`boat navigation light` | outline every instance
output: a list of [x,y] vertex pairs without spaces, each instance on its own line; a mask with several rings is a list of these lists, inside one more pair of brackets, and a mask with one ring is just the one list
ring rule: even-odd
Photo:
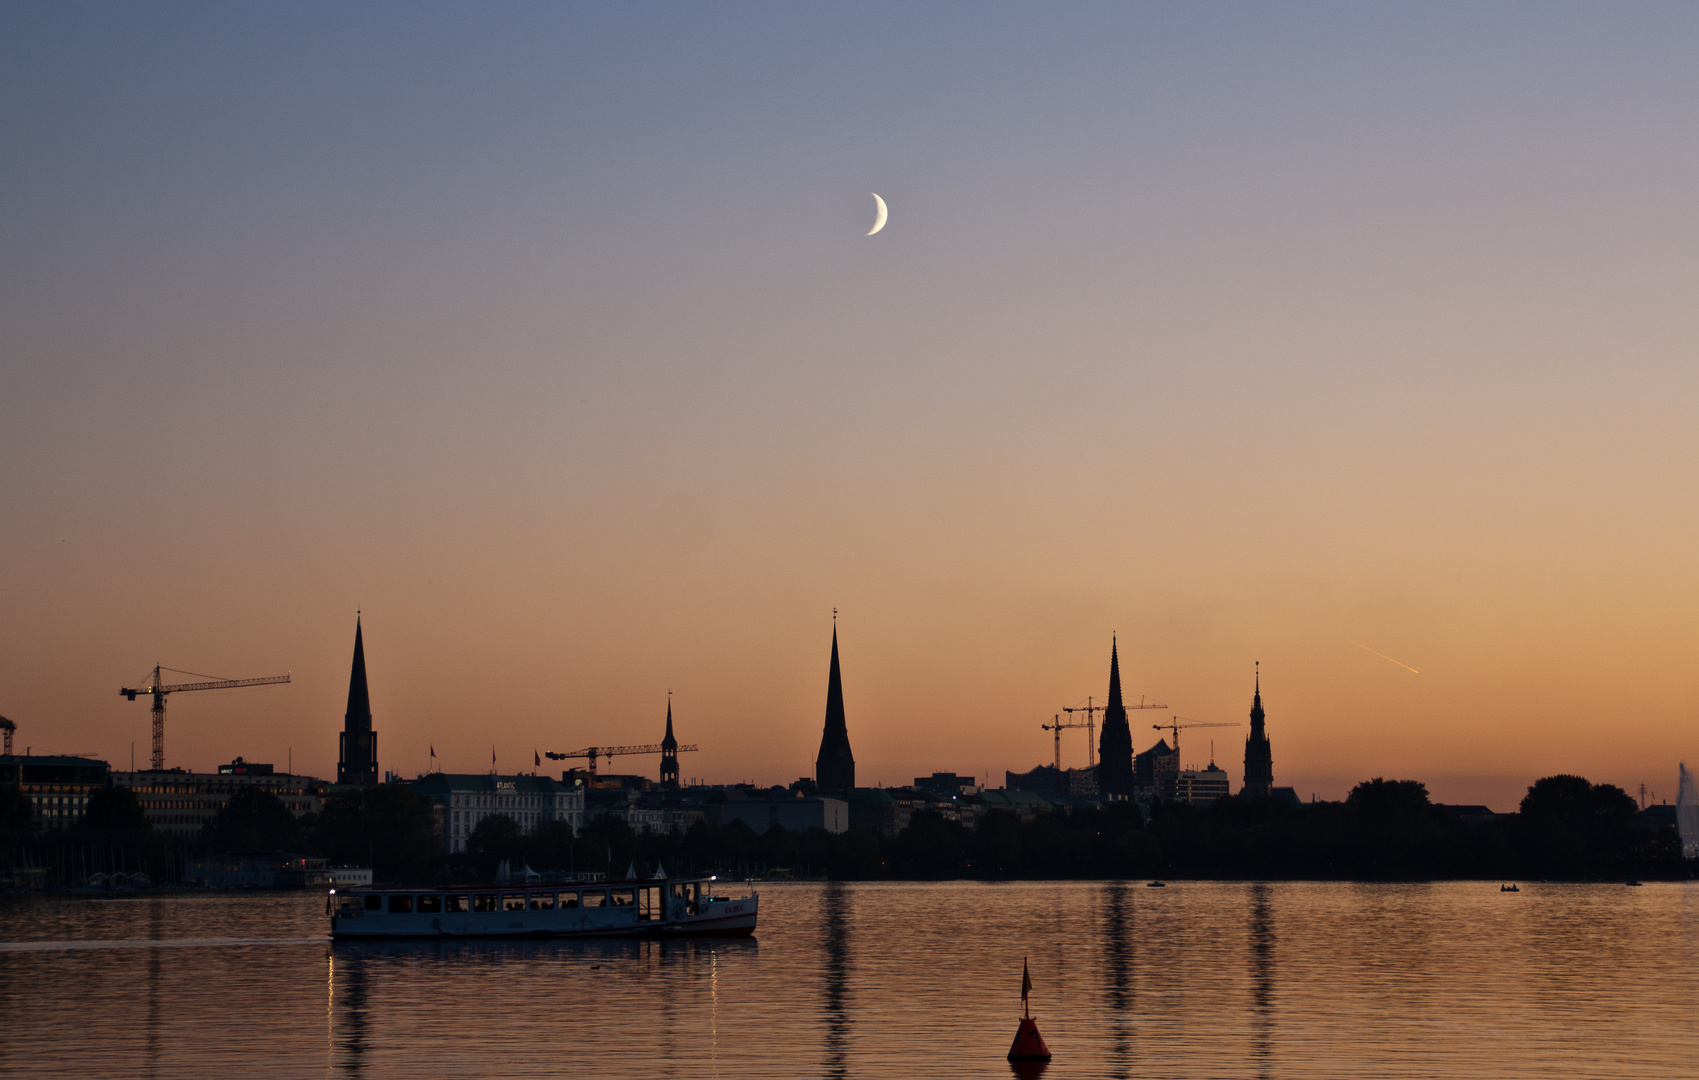
[[711,881],[717,881],[717,875],[712,875],[710,878]]
[[330,895],[335,895],[336,893],[336,889],[332,887],[329,891]]

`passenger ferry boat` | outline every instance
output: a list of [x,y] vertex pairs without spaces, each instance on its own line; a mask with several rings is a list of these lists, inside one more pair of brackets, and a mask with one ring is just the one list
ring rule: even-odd
[[446,889],[363,888],[346,891],[333,890],[326,896],[334,939],[465,938],[668,937],[698,935],[745,936],[754,933],[759,895],[748,889],[742,897],[724,896],[717,877],[709,877],[601,883],[519,884]]

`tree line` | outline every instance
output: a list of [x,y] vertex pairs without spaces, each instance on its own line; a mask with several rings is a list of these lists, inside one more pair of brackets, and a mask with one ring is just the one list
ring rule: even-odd
[[576,834],[566,823],[544,823],[528,834],[506,816],[481,820],[463,854],[445,855],[433,831],[432,804],[403,785],[384,785],[329,797],[321,812],[298,819],[270,792],[244,789],[193,839],[171,839],[151,831],[132,792],[118,786],[93,793],[86,816],[72,829],[41,835],[31,832],[28,801],[0,790],[0,848],[14,866],[22,855],[43,866],[143,870],[168,881],[189,857],[230,852],[288,851],[321,856],[338,865],[372,865],[378,880],[422,884],[466,884],[490,880],[502,864],[549,873],[599,872],[621,879],[629,869],[742,876],[784,874],[852,880],[897,879],[1237,878],[1389,880],[1470,879],[1618,880],[1693,876],[1673,830],[1647,831],[1637,826],[1635,801],[1618,787],[1560,774],[1533,783],[1514,816],[1471,822],[1432,802],[1420,781],[1375,779],[1358,784],[1343,802],[1296,804],[1280,800],[1230,797],[1208,805],[1119,803],[1042,814],[1027,821],[994,809],[971,828],[932,811],[919,811],[893,839],[854,829],[840,834],[772,828],[760,835],[741,822],[719,825],[700,820],[683,833],[634,833],[621,819],[596,818]]

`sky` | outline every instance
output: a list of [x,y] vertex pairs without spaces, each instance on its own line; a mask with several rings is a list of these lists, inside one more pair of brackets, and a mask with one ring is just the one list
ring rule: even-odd
[[[289,686],[174,695],[168,706],[167,763],[205,771],[237,755],[333,777],[357,610],[362,614],[381,767],[400,771],[531,768],[533,751],[659,741],[670,690],[687,778],[780,783],[813,773],[835,608],[858,781],[894,785],[937,770],[991,778],[1051,761],[1051,717],[1106,692],[1112,635],[1127,689],[1166,706],[1131,715],[1141,749],[1166,718],[1244,725],[1259,661],[1277,782],[1326,800],[1373,776],[1425,780],[1436,799],[1512,808],[1533,778],[1565,771],[1673,800],[1677,760],[1699,760],[1695,549],[1699,386],[1699,8],[1673,4],[545,5],[63,4],[0,7],[0,713],[18,723],[18,747],[146,762],[149,710],[116,694],[158,664],[227,678],[292,673]],[[1243,726],[1183,734],[1183,761],[1241,770]],[[1065,732],[1063,766],[1085,765],[1085,733]],[[870,238],[875,191],[890,204],[889,225]]]

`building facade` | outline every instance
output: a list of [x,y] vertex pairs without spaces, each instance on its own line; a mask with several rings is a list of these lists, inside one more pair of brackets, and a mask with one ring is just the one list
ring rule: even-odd
[[1161,795],[1163,791],[1171,789],[1171,777],[1179,771],[1179,759],[1177,751],[1169,747],[1165,739],[1160,739],[1154,746],[1137,755],[1134,761],[1134,797],[1143,803]]
[[412,782],[412,790],[431,801],[445,853],[463,853],[478,823],[491,816],[505,816],[516,822],[522,834],[534,833],[540,825],[550,822],[564,822],[576,833],[585,822],[585,789],[581,782],[564,783],[545,776],[431,773]]
[[727,801],[721,808],[722,821],[726,824],[740,820],[758,834],[763,834],[776,825],[790,831],[804,831],[810,828],[819,828],[831,833],[842,833],[848,830],[850,818],[848,800],[820,797],[776,798]]
[[1199,804],[1208,804],[1231,795],[1230,775],[1212,761],[1206,770],[1187,769],[1163,775],[1173,778],[1164,786],[1168,789],[1161,795],[1165,800]]
[[310,777],[275,773],[270,766],[259,766],[238,759],[212,775],[176,769],[112,773],[111,783],[132,789],[149,824],[158,832],[179,836],[195,835],[242,789],[260,789],[275,795],[297,819],[322,809],[321,781]]
[[86,814],[89,794],[107,785],[110,773],[107,762],[84,757],[61,755],[8,755],[0,755],[0,783],[17,787],[30,802],[36,828],[45,831],[69,828]]

